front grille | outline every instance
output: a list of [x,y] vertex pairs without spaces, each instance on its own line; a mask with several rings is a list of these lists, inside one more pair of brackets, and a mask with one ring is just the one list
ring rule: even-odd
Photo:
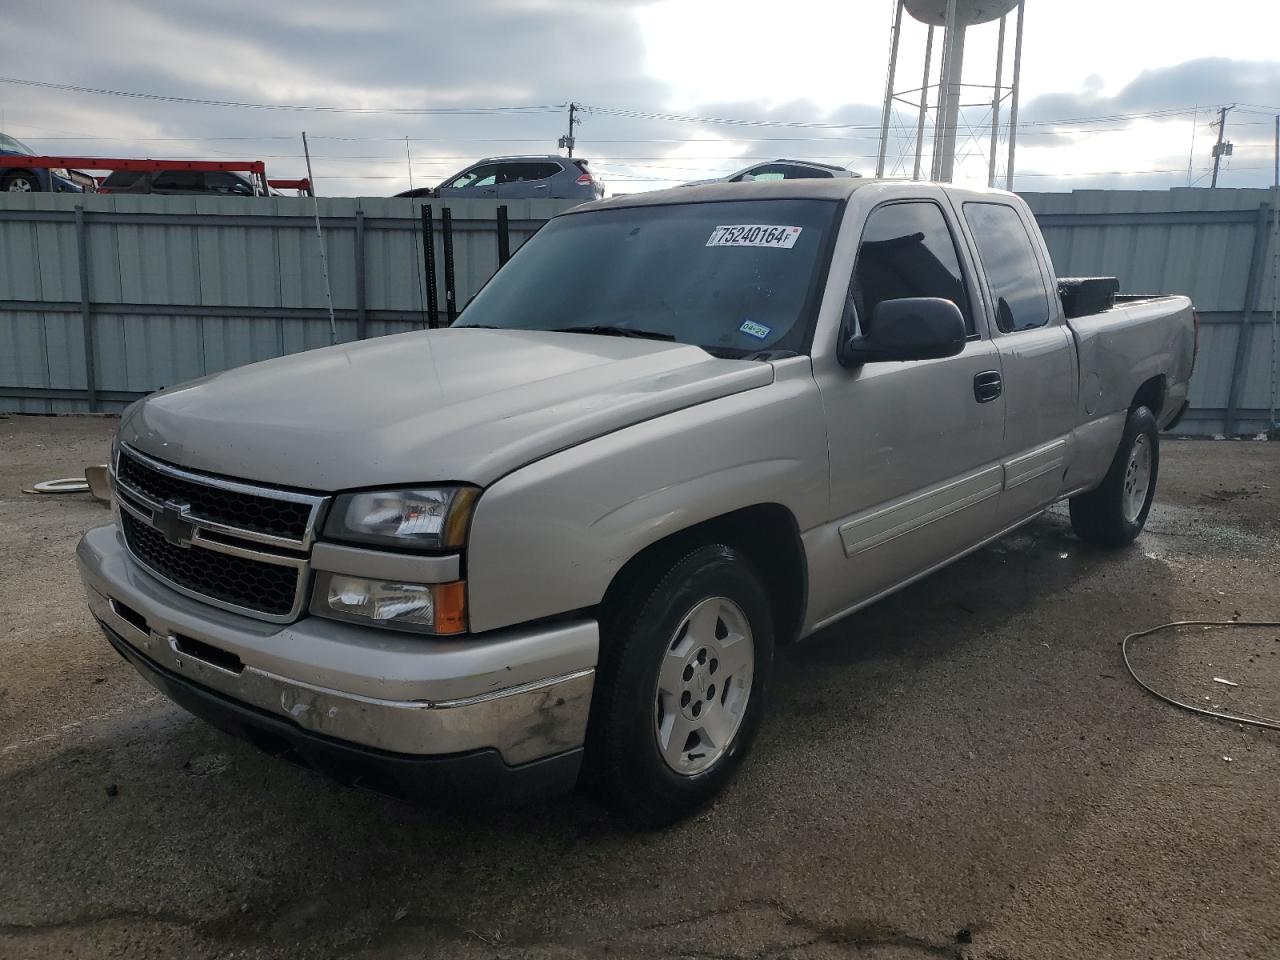
[[296,567],[258,561],[198,547],[183,547],[171,543],[153,529],[127,511],[121,510],[120,519],[129,549],[140,562],[164,578],[185,589],[221,602],[275,616],[285,616],[293,611],[300,578],[306,573]]
[[175,501],[187,504],[194,517],[260,534],[286,538],[302,542],[306,535],[312,508],[310,503],[276,499],[204,484],[155,469],[135,456],[128,449],[121,449],[116,475],[119,482],[159,504]]

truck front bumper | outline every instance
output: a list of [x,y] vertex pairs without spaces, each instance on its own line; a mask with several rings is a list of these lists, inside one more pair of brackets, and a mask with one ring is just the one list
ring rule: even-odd
[[87,532],[76,552],[91,611],[115,648],[150,682],[184,708],[223,729],[338,778],[421,800],[525,799],[568,789],[577,779],[598,651],[598,628],[594,620],[578,620],[448,641],[401,635],[311,616],[283,626],[221,611],[182,596],[151,577],[128,556],[117,526],[107,526]]

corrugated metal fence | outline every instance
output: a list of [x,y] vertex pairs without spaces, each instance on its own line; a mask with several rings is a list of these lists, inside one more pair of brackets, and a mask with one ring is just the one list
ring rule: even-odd
[[1190,394],[1192,407],[1177,432],[1197,434],[1252,434],[1269,430],[1271,394],[1275,388],[1271,330],[1273,227],[1270,190],[1176,189],[1168,191],[1082,191],[1023,195],[1035,213],[1046,238],[1057,273],[1062,276],[1118,275],[1122,292],[1191,295],[1202,321],[1199,356]]
[[[229,367],[330,343],[329,322],[310,200],[289,198],[209,198],[0,194],[0,410],[35,412],[118,409],[146,392]],[[1188,293],[1199,307],[1204,325],[1190,413],[1180,430],[1193,433],[1253,433],[1267,429],[1273,378],[1271,343],[1270,192],[1260,190],[1178,190],[1167,191],[1095,191],[1025,195],[1040,221],[1061,276],[1118,275],[1125,292]],[[428,325],[421,203],[393,197],[320,200],[340,341],[406,330]],[[457,304],[465,304],[498,264],[497,202],[450,201]],[[571,202],[506,201],[512,249]],[[446,264],[441,201],[433,201],[435,270],[443,318]]]
[[[0,410],[24,412],[116,411],[148,392],[224,369],[330,343],[329,315],[310,199],[0,193]],[[445,275],[454,272],[457,306],[462,307],[499,265],[498,201],[421,201],[396,198],[321,198],[320,203],[339,342],[429,326],[422,205],[432,205],[432,243],[440,323],[447,317]],[[572,201],[503,201],[512,253],[545,221]],[[443,222],[446,206],[450,215],[452,243],[447,245]]]

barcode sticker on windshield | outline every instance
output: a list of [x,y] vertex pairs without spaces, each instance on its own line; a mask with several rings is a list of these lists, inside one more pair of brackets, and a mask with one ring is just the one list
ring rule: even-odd
[[789,249],[793,247],[803,228],[796,226],[762,225],[722,225],[716,226],[706,244],[707,247],[728,246],[767,247]]

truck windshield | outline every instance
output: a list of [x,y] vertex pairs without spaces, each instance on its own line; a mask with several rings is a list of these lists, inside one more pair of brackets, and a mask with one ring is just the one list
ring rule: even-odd
[[600,210],[558,217],[549,222],[477,295],[454,326],[531,330],[590,328],[591,333],[651,336],[696,345],[721,356],[747,356],[765,351],[808,351],[821,278],[829,252],[828,240],[839,206],[837,201],[806,199],[766,199],[741,201],[690,203]]

